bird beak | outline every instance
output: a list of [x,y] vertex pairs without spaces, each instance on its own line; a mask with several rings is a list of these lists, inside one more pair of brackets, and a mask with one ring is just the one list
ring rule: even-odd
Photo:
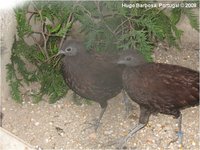
[[56,56],[64,54],[64,52],[61,48],[61,50],[59,50]]
[[126,63],[122,60],[118,60],[120,61],[117,61],[117,64],[121,65]]

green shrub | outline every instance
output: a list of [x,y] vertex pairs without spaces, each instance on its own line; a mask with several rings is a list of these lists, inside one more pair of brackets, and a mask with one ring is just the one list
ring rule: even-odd
[[[57,52],[61,46],[65,36],[68,36],[71,32],[72,26],[74,22],[79,21],[81,25],[79,31],[84,33],[84,42],[87,49],[94,49],[100,52],[105,51],[116,52],[132,48],[138,49],[145,57],[148,61],[152,61],[151,54],[154,46],[157,41],[166,41],[171,46],[179,47],[178,42],[183,32],[175,26],[176,25],[184,13],[189,19],[191,25],[194,29],[199,30],[199,26],[197,18],[191,9],[183,8],[177,8],[171,9],[166,14],[165,9],[157,8],[131,8],[131,9],[122,7],[122,2],[116,1],[108,2],[110,1],[82,1],[40,2],[27,2],[23,7],[14,9],[18,25],[17,27],[19,40],[15,41],[12,50],[11,63],[7,65],[7,79],[11,88],[12,98],[18,102],[23,102],[20,91],[20,87],[25,83],[28,84],[32,82],[38,82],[41,86],[37,92],[31,94],[36,102],[40,101],[44,95],[49,95],[49,103],[54,103],[66,94],[68,89],[64,82],[60,73],[59,57],[56,57]],[[32,18],[42,26],[42,31],[38,32],[33,31],[29,23]],[[29,46],[24,40],[25,35],[26,36],[32,37],[35,42],[35,45]],[[33,33],[41,36],[41,40],[39,44],[34,37]],[[125,4],[144,3],[148,2],[130,1],[126,1]],[[27,63],[33,65],[35,69],[30,69],[26,66]],[[31,14],[29,18],[26,18],[27,14]],[[147,3],[156,3],[153,0]],[[199,6],[198,1],[193,1]]]

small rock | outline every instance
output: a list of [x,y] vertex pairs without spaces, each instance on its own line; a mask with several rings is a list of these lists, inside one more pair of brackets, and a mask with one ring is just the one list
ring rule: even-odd
[[64,131],[63,129],[59,127],[55,127],[55,129],[56,129],[58,134],[63,137],[65,132]]
[[158,125],[156,126],[160,128],[161,126],[161,124],[155,124]]
[[53,124],[52,120],[50,123],[49,121],[49,125],[53,125]]
[[197,144],[193,141],[192,140],[192,145],[195,146]]
[[93,133],[89,135],[89,138],[95,140],[97,137],[96,133]]
[[37,126],[41,123],[38,122],[35,122],[34,125]]
[[17,131],[18,130],[14,129],[13,128],[12,133],[17,133]]
[[111,130],[107,131],[104,131],[105,136],[106,135],[109,135],[113,133],[113,131]]
[[45,139],[45,142],[48,143],[49,141],[49,139]]
[[63,137],[64,135],[64,133],[62,131],[59,135]]
[[36,150],[44,150],[39,146],[37,145],[35,146]]

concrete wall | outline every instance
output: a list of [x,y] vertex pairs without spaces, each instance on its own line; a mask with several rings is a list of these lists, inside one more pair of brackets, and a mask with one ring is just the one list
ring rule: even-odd
[[11,133],[0,127],[0,149],[3,150],[36,150],[36,148],[35,148],[29,144],[25,142],[16,136]]
[[9,94],[9,90],[8,85],[6,81],[6,63],[7,65],[10,61],[11,50],[14,39],[14,35],[16,34],[16,21],[14,11],[11,9],[7,10],[0,10],[0,26],[1,24],[0,33],[1,33],[0,37],[1,55],[1,70],[0,77],[1,81],[0,83],[1,95],[1,100],[3,100],[7,98]]

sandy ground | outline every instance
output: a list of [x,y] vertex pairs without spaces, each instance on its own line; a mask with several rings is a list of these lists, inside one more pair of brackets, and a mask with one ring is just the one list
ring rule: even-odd
[[[122,102],[122,96],[121,94],[109,101],[109,105],[105,114],[102,120],[102,124],[96,133],[92,130],[83,131],[83,129],[88,126],[84,123],[91,120],[99,115],[100,107],[97,103],[93,102],[92,105],[83,104],[80,106],[74,104],[72,100],[72,95],[70,91],[67,96],[54,104],[48,104],[46,99],[38,104],[32,104],[31,101],[26,99],[22,105],[16,103],[10,98],[2,100],[2,110],[4,114],[3,127],[32,145],[45,149],[112,149],[116,146],[107,146],[108,142],[116,139],[127,134],[130,129],[138,122],[139,112],[137,104],[134,104],[134,108],[132,114],[127,118],[125,118],[124,104]],[[141,130],[126,144],[129,149],[143,150],[141,149],[149,150],[178,149],[178,142],[168,144],[176,138],[177,126],[177,121],[171,116],[158,114],[157,116],[151,116],[148,124],[145,128]],[[198,50],[194,50],[199,47],[191,46],[188,48],[184,48],[180,51],[172,49],[165,49],[161,44],[154,53],[154,57],[155,61],[173,64],[177,64],[197,70],[198,66],[199,54]],[[194,108],[189,108],[182,111],[183,116],[182,129],[184,133],[183,142],[183,149],[188,150],[195,150],[199,149],[199,107],[192,107]]]

